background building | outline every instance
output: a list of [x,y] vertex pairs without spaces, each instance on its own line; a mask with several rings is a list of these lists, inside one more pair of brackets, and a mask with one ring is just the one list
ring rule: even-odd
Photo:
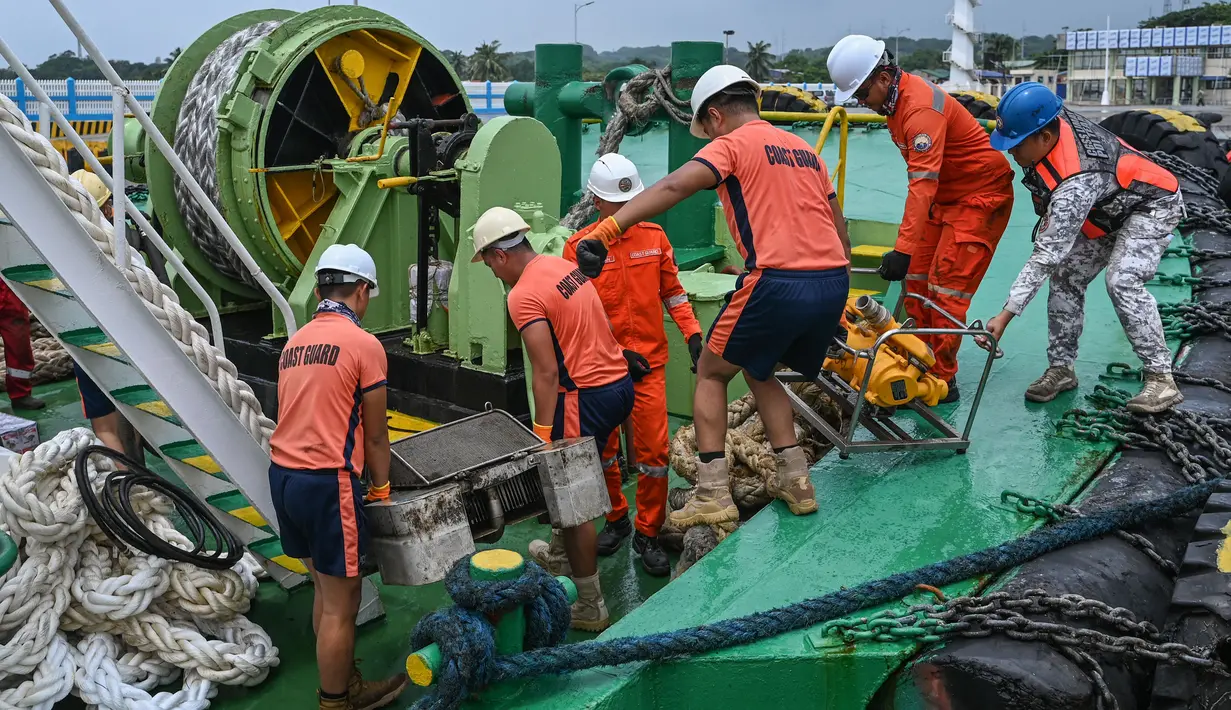
[[1107,80],[1107,61],[1111,62],[1110,81],[1111,104],[1186,105],[1200,103],[1231,104],[1231,26],[1216,26],[1166,27],[1144,29],[1068,32],[1060,37],[1061,48],[1067,55],[1067,100],[1078,103],[1099,103]]

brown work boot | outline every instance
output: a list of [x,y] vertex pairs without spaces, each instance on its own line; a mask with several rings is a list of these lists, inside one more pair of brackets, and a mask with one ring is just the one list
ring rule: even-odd
[[574,576],[573,581],[578,591],[577,601],[573,603],[571,608],[572,616],[571,627],[578,630],[598,633],[609,627],[611,623],[608,610],[602,595],[598,573],[589,577],[579,578]]
[[1144,386],[1141,392],[1126,403],[1125,408],[1131,412],[1140,413],[1161,413],[1179,404],[1184,398],[1175,383],[1171,373],[1152,373],[1146,372],[1144,376]]
[[787,503],[789,510],[796,515],[809,514],[818,511],[818,505],[815,499],[815,491],[810,479],[809,466],[803,451],[799,446],[793,446],[775,455],[777,466],[776,477],[768,482],[771,494]]
[[1052,366],[1046,370],[1044,374],[1030,385],[1025,392],[1025,398],[1030,401],[1037,402],[1048,402],[1053,400],[1060,394],[1066,391],[1074,389],[1079,385],[1075,372],[1072,367]]
[[561,531],[553,528],[551,534],[550,543],[540,540],[532,540],[527,547],[532,559],[554,576],[572,577],[571,565],[568,560]]
[[353,706],[348,697],[337,699],[329,699],[321,698],[318,691],[319,710],[353,710]]
[[378,681],[365,681],[357,665],[353,669],[348,685],[349,705],[339,707],[345,707],[354,710],[370,710],[387,706],[395,700],[404,691],[410,679],[404,672],[386,679]]
[[733,501],[730,490],[727,462],[725,458],[720,458],[708,463],[697,461],[697,477],[696,494],[680,510],[674,511],[669,516],[672,524],[680,528],[686,528],[704,524],[716,524],[739,521],[739,512]]

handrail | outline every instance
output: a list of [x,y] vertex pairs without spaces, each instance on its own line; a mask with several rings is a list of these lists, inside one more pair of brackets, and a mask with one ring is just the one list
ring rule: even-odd
[[115,87],[122,90],[125,101],[159,151],[172,167],[197,202],[204,210],[260,287],[270,298],[282,315],[289,338],[298,330],[293,312],[286,299],[263,272],[208,196],[203,191],[196,179],[128,89],[113,67],[61,0],[48,0],[52,5],[107,80]]
[[[74,146],[90,168],[119,199],[116,204],[122,207],[115,212],[120,215],[127,211],[139,228],[154,244],[160,253],[184,280],[193,294],[198,298],[205,308],[209,317],[214,344],[225,358],[225,348],[220,315],[216,305],[208,293],[179,257],[130,200],[123,195],[123,189],[117,192],[113,181],[100,161],[87,146],[84,140],[50,98],[7,44],[0,37],[0,54],[25,82],[37,99],[50,111],[52,119],[60,126],[66,137]],[[121,232],[116,239],[117,246],[122,241],[127,248],[126,236]],[[117,250],[116,257],[119,265],[126,264],[118,258],[121,252]]]
[[[820,113],[796,112],[772,112],[764,111],[759,114],[762,119],[773,122],[797,122],[818,123],[826,120],[828,115],[838,109],[846,110],[839,106],[828,111]],[[883,124],[887,123],[887,118],[878,114],[870,113],[847,114],[849,122],[853,124]],[[989,131],[995,128],[996,122],[992,120],[976,119],[979,124]]]
[[847,149],[850,117],[843,107],[836,107],[826,114],[825,122],[820,132],[815,148],[816,155],[820,155],[831,130],[835,120],[840,120],[840,137],[838,162],[834,170],[837,182],[836,190],[839,207],[844,207],[844,197],[847,160]]

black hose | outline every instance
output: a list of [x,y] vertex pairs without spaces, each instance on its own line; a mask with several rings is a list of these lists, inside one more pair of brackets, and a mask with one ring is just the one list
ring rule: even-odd
[[[121,453],[103,446],[91,445],[79,452],[74,463],[75,478],[87,509],[100,529],[113,541],[130,546],[140,552],[169,560],[189,563],[204,569],[219,570],[229,569],[239,562],[245,551],[243,543],[214,517],[207,506],[190,494]],[[156,492],[170,500],[181,517],[187,530],[186,536],[195,544],[191,551],[175,546],[150,531],[131,505],[132,490],[137,487]],[[128,470],[118,470],[108,476],[103,485],[101,499],[95,492],[89,479],[87,462],[90,455],[99,455],[125,465]],[[214,542],[215,549],[205,549],[210,537]]]

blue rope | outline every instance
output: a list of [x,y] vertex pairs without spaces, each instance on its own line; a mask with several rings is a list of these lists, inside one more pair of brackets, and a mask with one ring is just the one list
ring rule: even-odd
[[[469,633],[467,640],[453,647],[470,649],[484,643],[486,652],[480,655],[469,649],[463,658],[441,645],[450,666],[464,664],[467,672],[443,673],[435,691],[412,706],[417,710],[453,710],[473,689],[498,681],[550,674],[562,674],[595,667],[678,658],[752,643],[793,631],[802,629],[909,596],[920,583],[940,587],[960,581],[1017,567],[1042,555],[1122,529],[1176,517],[1202,505],[1222,479],[1215,479],[1183,488],[1165,497],[1127,505],[1086,517],[1066,519],[1000,545],[771,610],[700,626],[642,636],[589,641],[563,646],[551,644],[510,656],[493,655],[490,625],[482,630],[457,625],[454,641]],[[418,632],[417,627],[414,648],[421,648]],[[463,612],[448,610],[430,615],[424,621],[438,614]]]
[[466,697],[470,688],[482,687],[491,682],[495,655],[494,627],[487,618],[523,607],[526,617],[523,648],[534,649],[558,645],[565,640],[571,621],[570,603],[563,585],[535,562],[526,560],[524,573],[516,579],[500,581],[472,580],[469,573],[471,554],[457,562],[445,579],[445,587],[456,606],[433,612],[420,620],[412,633],[412,647],[418,649],[436,643],[440,649],[444,663],[437,673],[437,690],[412,706],[417,710],[446,710],[457,707]]

